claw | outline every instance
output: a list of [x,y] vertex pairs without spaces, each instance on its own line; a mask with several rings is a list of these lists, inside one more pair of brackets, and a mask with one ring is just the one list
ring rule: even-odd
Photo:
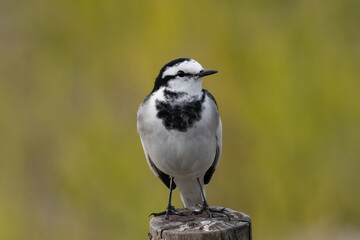
[[160,216],[166,214],[166,211],[164,211],[157,213],[153,213],[149,214],[149,217],[154,216],[155,217]]
[[174,207],[175,206],[171,206],[169,207],[164,211],[157,213],[151,213],[148,217],[153,216],[155,217],[165,215],[165,219],[167,220],[169,219],[169,215],[174,215],[183,216],[186,214],[178,212]]
[[212,216],[210,208],[207,206],[203,206],[201,209],[193,211],[194,214],[197,215],[203,213],[205,211],[211,219],[212,217]]
[[219,209],[210,207],[205,203],[201,208],[201,209],[193,211],[193,213],[197,215],[203,213],[205,211],[211,219],[213,216],[212,212],[213,213],[222,213],[226,215],[225,210],[225,208],[223,208]]

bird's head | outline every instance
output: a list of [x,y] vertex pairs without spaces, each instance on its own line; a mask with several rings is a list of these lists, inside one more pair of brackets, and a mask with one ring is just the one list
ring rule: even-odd
[[215,70],[207,70],[202,67],[199,63],[192,59],[188,58],[180,58],[172,61],[168,63],[161,69],[159,74],[156,79],[154,87],[153,92],[164,86],[171,89],[176,91],[193,92],[202,91],[202,79],[203,77],[219,72]]

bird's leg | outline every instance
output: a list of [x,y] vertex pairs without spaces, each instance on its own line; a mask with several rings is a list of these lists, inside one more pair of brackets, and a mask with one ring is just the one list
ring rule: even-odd
[[212,217],[212,215],[210,211],[210,209],[206,200],[205,195],[203,191],[203,188],[199,179],[198,177],[197,180],[197,181],[199,185],[201,193],[203,200],[203,204],[201,208],[202,209],[196,210],[193,212],[196,214],[200,214],[205,211],[206,211],[210,218]]
[[203,188],[199,179],[198,177],[197,180],[197,181],[199,185],[201,192],[201,193],[203,200],[203,204],[201,208],[202,209],[196,210],[193,212],[196,214],[200,214],[205,211],[211,219],[212,217],[212,212],[221,213],[223,213],[225,209],[225,208],[219,210],[214,208],[210,208],[206,200]]
[[170,189],[169,193],[168,206],[167,204],[165,219],[169,219],[169,213],[173,211],[175,211],[175,209],[171,204],[172,197],[173,183],[173,178],[171,175],[170,180]]
[[174,206],[171,205],[172,194],[173,186],[173,177],[170,177],[170,185],[169,190],[170,188],[169,194],[169,198],[167,207],[165,211],[158,213],[152,213],[148,216],[150,216],[152,215],[156,217],[157,216],[165,215],[165,219],[168,220],[170,214],[178,215],[182,215],[182,214],[176,211],[174,207]]

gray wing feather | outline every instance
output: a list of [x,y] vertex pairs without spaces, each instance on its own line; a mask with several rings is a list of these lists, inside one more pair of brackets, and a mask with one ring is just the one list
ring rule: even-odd
[[204,176],[204,184],[208,184],[210,181],[213,174],[218,166],[220,160],[222,149],[222,125],[220,117],[219,119],[219,124],[218,128],[216,132],[217,146],[213,164],[211,166],[207,171]]

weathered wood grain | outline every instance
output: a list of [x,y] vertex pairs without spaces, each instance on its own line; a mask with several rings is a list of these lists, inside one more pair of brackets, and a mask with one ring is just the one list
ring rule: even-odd
[[219,210],[224,209],[223,213],[214,213],[211,219],[206,212],[196,215],[191,211],[186,209],[176,209],[185,216],[171,215],[167,221],[164,216],[153,217],[150,222],[150,232],[148,236],[150,240],[199,240],[204,239],[211,240],[215,239],[230,240],[252,240],[251,231],[251,220],[249,216],[243,213],[232,210],[233,209],[218,207],[211,207]]

